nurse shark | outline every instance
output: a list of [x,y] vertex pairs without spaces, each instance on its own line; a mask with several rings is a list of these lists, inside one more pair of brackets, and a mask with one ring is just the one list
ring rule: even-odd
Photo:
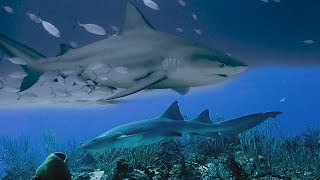
[[270,118],[275,118],[283,112],[273,112],[257,113],[244,116],[225,121],[214,123],[210,120],[208,108],[205,110],[192,120],[186,121],[182,115],[177,101],[175,101],[161,116],[151,119],[137,121],[119,126],[107,131],[99,136],[88,142],[83,144],[81,148],[93,153],[97,153],[116,148],[130,148],[153,144],[165,140],[170,140],[181,137],[185,134],[198,135],[216,138],[220,136],[235,136],[256,126]]
[[[76,75],[85,80],[91,80],[97,85],[110,87],[116,89],[125,89],[105,98],[107,100],[119,98],[130,95],[145,89],[172,89],[181,94],[187,94],[190,88],[215,84],[225,80],[234,75],[241,73],[247,69],[247,65],[219,51],[214,50],[171,34],[155,30],[136,7],[129,0],[127,3],[125,21],[119,35],[102,40],[85,46],[80,48],[74,49],[66,45],[61,46],[61,53],[56,57],[46,57],[38,52],[5,36],[0,34],[0,48],[8,55],[12,57],[20,57],[26,61],[26,65],[21,66],[28,75],[24,78],[19,91],[24,91],[31,87],[38,81],[40,76],[46,72],[56,72],[65,76],[72,74]],[[122,73],[114,70],[118,68],[122,68]]]

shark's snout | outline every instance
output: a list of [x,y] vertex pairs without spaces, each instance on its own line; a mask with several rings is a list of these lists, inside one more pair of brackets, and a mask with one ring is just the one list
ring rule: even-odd
[[238,66],[234,68],[234,70],[236,73],[237,74],[241,73],[247,70],[248,68],[248,66],[246,65],[242,66]]

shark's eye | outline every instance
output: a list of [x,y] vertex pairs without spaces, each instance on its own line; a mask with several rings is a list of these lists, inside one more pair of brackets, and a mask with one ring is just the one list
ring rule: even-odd
[[220,67],[221,67],[221,68],[225,66],[226,65],[222,63],[218,66]]

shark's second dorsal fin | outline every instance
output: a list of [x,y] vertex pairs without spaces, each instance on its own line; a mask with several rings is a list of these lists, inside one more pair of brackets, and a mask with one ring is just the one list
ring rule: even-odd
[[127,3],[126,12],[124,24],[122,28],[121,33],[123,33],[136,29],[154,29],[137,8],[137,7],[130,2],[130,0],[127,0]]
[[179,104],[178,106],[178,101],[176,101],[172,103],[169,107],[161,116],[161,117],[174,120],[184,120],[184,119],[180,111]]
[[66,44],[61,43],[63,44],[60,44],[60,51],[58,55],[62,55],[66,53],[70,50],[74,48]]
[[210,120],[210,116],[209,109],[207,109],[202,112],[194,119],[192,121],[196,122],[207,123],[212,123],[211,118]]

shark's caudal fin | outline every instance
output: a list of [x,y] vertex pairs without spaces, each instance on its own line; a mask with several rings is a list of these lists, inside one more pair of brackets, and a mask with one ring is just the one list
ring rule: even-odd
[[180,111],[180,108],[178,104],[178,101],[176,101],[172,103],[169,107],[161,116],[163,118],[165,118],[175,120],[184,120],[184,118]]
[[28,75],[24,78],[22,83],[20,87],[20,91],[23,91],[29,88],[35,84],[38,80],[41,75],[41,73],[36,72],[29,69],[28,66],[29,65],[38,59],[46,57],[44,56],[38,52],[24,45],[17,42],[2,34],[0,34],[0,49],[6,54],[11,57],[19,57],[27,61],[27,65],[21,67],[24,69],[24,70]]
[[260,124],[266,120],[270,118],[275,118],[279,115],[283,113],[281,112],[268,112],[264,113],[258,113],[252,114],[229,120],[213,124],[219,127],[220,130],[221,128],[220,134],[222,135],[229,136],[233,136],[237,135],[254,127]]
[[124,19],[124,24],[121,30],[121,33],[125,33],[133,30],[137,30],[137,29],[141,30],[145,29],[146,30],[150,29],[154,29],[151,24],[147,21],[140,11],[128,0],[127,3],[125,21]]
[[260,124],[266,120],[270,118],[275,118],[279,115],[283,113],[279,112],[275,112],[257,113],[225,121],[216,123],[213,123],[210,119],[209,114],[209,110],[206,110],[201,113],[194,119],[190,121],[193,122],[197,122],[209,124],[212,124],[211,130],[194,132],[189,134],[200,135],[215,138],[217,138],[221,136],[234,136],[251,129]]

